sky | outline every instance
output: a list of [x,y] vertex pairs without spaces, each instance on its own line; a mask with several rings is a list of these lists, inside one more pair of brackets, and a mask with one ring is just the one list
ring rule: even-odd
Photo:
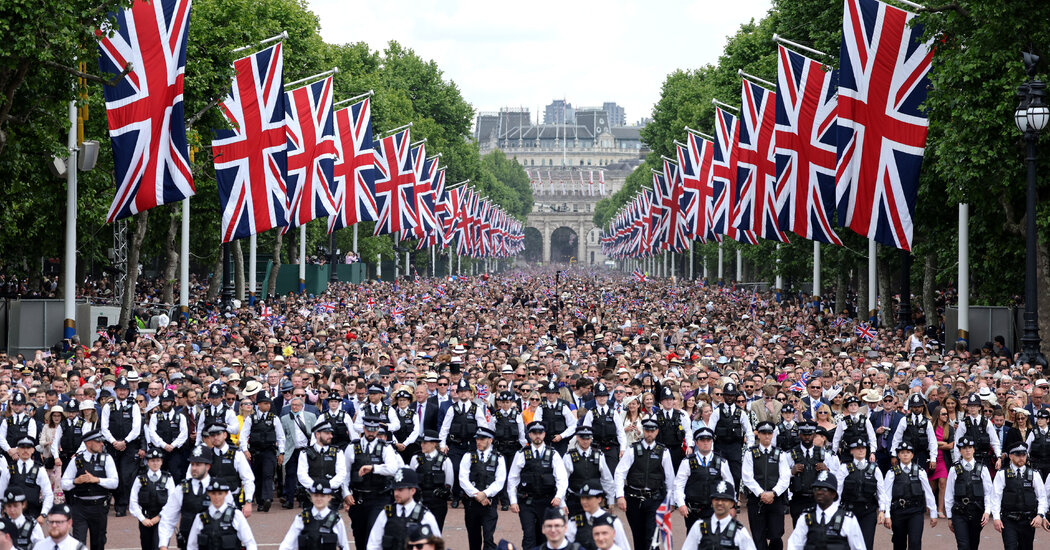
[[502,107],[528,107],[533,116],[554,99],[564,98],[576,107],[599,106],[610,100],[625,108],[628,125],[650,115],[666,75],[677,69],[691,69],[716,62],[728,39],[744,23],[764,17],[772,0],[700,0],[688,1],[588,0],[532,0],[517,2],[471,0],[356,2],[341,0],[308,0],[309,7],[320,19],[322,39],[330,43],[364,42],[379,51],[392,39],[413,50],[424,59],[433,59],[478,112],[495,111]]

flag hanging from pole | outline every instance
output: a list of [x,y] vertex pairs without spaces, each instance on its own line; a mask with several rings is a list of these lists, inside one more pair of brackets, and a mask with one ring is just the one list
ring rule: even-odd
[[375,194],[375,161],[373,136],[371,118],[370,97],[335,112],[336,141],[338,156],[334,165],[334,176],[336,187],[334,198],[337,210],[329,219],[329,232],[366,221],[377,221],[378,215]]
[[290,218],[284,232],[315,219],[331,215],[336,209],[332,192],[334,176],[334,163],[337,152],[332,100],[334,77],[329,77],[286,93],[288,108],[286,113],[288,146],[288,186]]
[[737,163],[737,158],[734,150],[738,134],[737,117],[720,107],[716,107],[716,117],[712,169],[712,230],[738,241],[755,245],[757,241],[750,231],[738,229],[731,224],[737,209],[735,204]]
[[379,218],[375,226],[374,235],[397,233],[404,231],[410,231],[415,227],[414,196],[414,188],[416,181],[412,157],[410,153],[410,131],[406,129],[382,139],[376,151],[376,172],[375,189]]
[[734,226],[743,230],[748,230],[763,238],[781,242],[788,242],[787,236],[778,226],[776,207],[776,167],[773,142],[775,125],[775,112],[776,104],[775,93],[747,79],[742,79],[742,105],[736,151],[738,155],[737,186],[737,211],[734,217]]

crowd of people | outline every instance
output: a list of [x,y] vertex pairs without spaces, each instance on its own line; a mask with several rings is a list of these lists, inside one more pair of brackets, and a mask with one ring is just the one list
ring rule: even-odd
[[878,525],[891,530],[894,550],[921,549],[924,527],[945,520],[961,550],[976,550],[987,524],[1002,536],[1005,548],[1031,550],[1037,530],[1049,529],[1045,481],[1050,469],[1050,409],[1043,403],[1050,384],[1033,365],[1019,364],[1003,340],[970,353],[966,342],[945,346],[921,327],[879,330],[798,299],[703,281],[639,280],[616,272],[578,268],[566,271],[530,269],[490,275],[333,285],[321,296],[290,295],[233,308],[207,306],[140,331],[112,331],[88,344],[75,339],[65,352],[37,351],[33,357],[0,355],[0,497],[0,548],[105,548],[108,517],[132,516],[139,522],[141,548],[257,548],[251,525],[275,506],[299,510],[280,546],[281,550],[310,546],[363,550],[443,550],[442,532],[449,510],[462,507],[470,550],[495,550],[499,522],[520,521],[523,549],[643,550],[661,538],[662,526],[683,520],[689,532],[681,548],[795,549],[872,550]]

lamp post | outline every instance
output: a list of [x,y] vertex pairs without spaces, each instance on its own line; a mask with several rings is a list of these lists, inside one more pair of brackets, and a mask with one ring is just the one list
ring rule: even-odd
[[1028,80],[1019,87],[1017,95],[1020,101],[1014,115],[1015,123],[1024,136],[1026,143],[1027,187],[1026,200],[1026,228],[1025,308],[1023,318],[1023,334],[1021,338],[1021,352],[1017,362],[1046,370],[1047,361],[1040,351],[1040,343],[1038,319],[1037,268],[1036,179],[1036,144],[1040,134],[1050,120],[1050,110],[1044,102],[1046,84],[1034,76],[1039,57],[1026,51],[1023,56],[1028,76]]
[[233,307],[234,283],[233,284],[231,243],[227,242],[222,244],[222,261],[223,265],[222,284],[220,296],[223,311],[232,311]]

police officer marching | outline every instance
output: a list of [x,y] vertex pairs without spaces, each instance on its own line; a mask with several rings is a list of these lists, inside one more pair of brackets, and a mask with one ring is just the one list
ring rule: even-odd
[[949,528],[954,533],[958,550],[978,550],[981,532],[989,519],[994,493],[994,489],[991,477],[987,468],[974,458],[974,441],[967,437],[959,441],[961,460],[949,469],[945,490],[944,505]]
[[1002,467],[1002,444],[990,420],[984,417],[982,413],[982,402],[980,396],[976,393],[972,393],[968,398],[966,403],[967,415],[958,425],[955,434],[956,445],[953,451],[954,460],[959,461],[959,450],[958,443],[964,436],[969,435],[974,442],[976,460],[990,468],[997,470]]
[[730,488],[734,483],[728,462],[713,450],[714,431],[707,427],[701,427],[694,432],[694,453],[685,458],[677,471],[674,484],[675,494],[675,501],[678,505],[679,511],[685,518],[686,527],[689,531],[697,521],[711,515],[712,511],[711,491],[720,480],[728,481]]
[[795,408],[790,404],[784,404],[781,409],[781,421],[776,424],[774,430],[773,445],[779,448],[788,450],[792,449],[798,444],[799,438],[799,428],[800,424],[795,420]]
[[682,547],[683,549],[714,550],[755,550],[755,543],[743,524],[729,515],[736,503],[736,491],[732,483],[727,481],[718,481],[712,488],[710,498],[711,502],[703,507],[711,512],[692,524]]
[[[480,426],[486,426],[486,409],[473,400],[474,392],[465,379],[461,379],[456,387],[457,401],[451,404],[444,417],[439,434],[442,452],[446,453],[448,457],[452,462],[457,479],[459,474],[459,466],[463,456],[472,451],[475,447],[474,435]],[[452,506],[457,507],[461,492],[457,484],[452,487]]]
[[363,425],[366,418],[376,419],[381,424],[391,431],[397,431],[400,427],[400,422],[393,410],[384,400],[386,393],[386,389],[381,385],[377,383],[368,384],[367,391],[367,401],[357,413],[355,420],[355,428],[358,433],[363,433],[364,429]]
[[714,408],[709,424],[714,425],[715,439],[714,449],[729,462],[731,472],[734,480],[741,479],[742,458],[744,449],[754,446],[755,438],[749,418],[745,410],[735,405],[735,399],[738,394],[736,384],[729,382],[723,388],[724,403]]
[[161,470],[165,456],[164,452],[157,448],[152,448],[146,454],[147,472],[136,477],[131,489],[129,507],[129,513],[139,521],[140,546],[144,550],[157,550],[159,546],[159,527],[161,512],[169,497],[175,493],[175,482],[170,474]]
[[[304,494],[311,494],[318,486],[329,487],[335,492],[341,490],[347,476],[346,460],[343,451],[331,444],[333,436],[333,429],[331,424],[320,420],[314,426],[312,430],[314,442],[306,450],[304,458],[298,461],[296,475]],[[340,502],[336,501],[336,509]],[[304,503],[304,509],[308,504]]]
[[528,424],[529,445],[515,454],[508,473],[507,489],[511,512],[519,514],[523,535],[522,548],[533,548],[543,539],[542,526],[546,511],[550,508],[561,508],[568,485],[568,478],[561,455],[545,442],[546,436],[546,429],[543,423],[535,420]]
[[910,442],[903,440],[896,449],[898,463],[887,472],[884,483],[884,495],[882,499],[884,516],[884,525],[893,531],[892,540],[895,550],[921,550],[924,517],[923,510],[924,505],[929,511],[931,528],[937,525],[937,504],[929,484],[927,473],[922,466],[913,462],[914,451]]
[[45,468],[39,463],[33,460],[35,449],[35,440],[26,437],[17,442],[15,449],[15,459],[9,462],[8,466],[0,472],[0,494],[4,494],[9,487],[16,487],[22,490],[26,497],[26,513],[33,518],[45,518],[53,504],[54,498],[52,487]]
[[581,510],[579,514],[568,517],[565,536],[567,540],[580,544],[586,550],[596,550],[596,545],[592,536],[593,527],[605,516],[611,516],[614,530],[615,544],[621,548],[630,548],[623,524],[616,516],[607,513],[600,507],[602,500],[607,498],[608,493],[602,487],[585,485],[579,491]]
[[255,478],[244,454],[228,443],[228,428],[221,424],[213,424],[204,430],[204,441],[213,454],[209,475],[213,480],[218,479],[233,498],[233,503],[238,507],[243,507],[244,517],[250,517],[253,509],[253,502],[255,491]]
[[17,442],[27,437],[36,440],[38,427],[30,415],[25,412],[26,404],[26,396],[20,391],[15,391],[11,398],[11,415],[3,419],[0,423],[0,448],[13,459],[16,455]]
[[674,408],[674,394],[669,387],[663,386],[660,391],[660,407],[654,416],[660,426],[659,430],[658,441],[666,447],[671,455],[673,469],[677,469],[686,453],[686,449],[691,452],[693,441],[688,427],[689,423],[688,417],[680,410]]
[[595,408],[586,412],[581,424],[592,429],[594,447],[605,454],[606,462],[610,470],[614,471],[627,445],[622,419],[608,404],[610,393],[604,382],[598,382],[594,388]]
[[578,421],[568,402],[560,398],[560,391],[556,382],[552,380],[542,388],[545,398],[541,401],[541,405],[535,412],[534,420],[543,423],[546,431],[546,444],[551,445],[561,456],[567,452],[570,437],[575,433]]
[[119,483],[117,471],[114,461],[105,451],[104,436],[98,430],[85,434],[83,442],[85,450],[77,454],[66,467],[62,479],[62,488],[71,506],[71,516],[73,520],[73,537],[80,541],[87,541],[89,531],[91,536],[90,545],[91,550],[105,550],[106,534],[108,519],[108,499],[111,491],[115,490]]
[[839,460],[825,448],[813,444],[818,426],[811,422],[806,422],[799,426],[799,443],[794,447],[787,450],[788,462],[790,468],[791,478],[789,485],[789,511],[794,524],[805,510],[815,505],[812,489],[812,484],[819,472],[824,471],[836,472],[840,464]]
[[623,546],[616,542],[618,539],[617,525],[620,520],[611,514],[605,514],[594,519],[594,524],[591,529],[591,532],[594,545],[594,550],[629,550],[629,547]]
[[747,499],[748,519],[757,550],[779,550],[783,547],[785,496],[791,480],[790,458],[787,453],[771,446],[774,427],[772,422],[760,422],[757,429],[758,444],[750,448],[743,456],[741,483],[749,493]]
[[329,395],[325,404],[327,408],[317,417],[317,422],[328,422],[332,427],[333,436],[331,444],[340,449],[345,449],[356,436],[356,430],[354,421],[350,414],[342,409],[343,398],[334,389]]
[[633,538],[633,548],[647,548],[651,541],[655,530],[655,512],[669,494],[673,496],[675,475],[672,467],[670,454],[667,449],[656,440],[659,432],[659,424],[650,418],[642,422],[643,439],[636,441],[620,460],[614,475],[617,506],[626,513],[628,523],[631,527]]
[[16,528],[16,532],[12,536],[13,546],[21,549],[31,549],[37,542],[44,539],[44,534],[40,523],[25,513],[26,501],[26,495],[19,487],[10,487],[3,494],[3,515],[12,521]]
[[300,549],[319,550],[348,550],[349,544],[345,525],[342,521],[337,510],[332,509],[331,504],[334,492],[331,487],[320,485],[310,488],[310,498],[312,507],[297,514],[292,524],[281,543],[278,550],[296,550]]
[[1050,530],[1050,526],[1045,517],[1048,506],[1045,486],[1043,481],[1032,468],[1026,465],[1027,453],[1027,445],[1019,442],[1009,450],[1009,464],[996,473],[993,481],[994,495],[991,504],[991,513],[996,531],[1002,533],[1004,550],[1033,550],[1035,532],[1038,527]]
[[902,441],[908,441],[914,453],[912,462],[920,468],[935,468],[937,453],[937,440],[932,424],[927,415],[926,401],[918,394],[913,394],[908,401],[909,412],[898,425],[897,429],[894,433],[890,447],[891,456],[896,457],[899,446]]
[[118,379],[115,387],[117,398],[102,410],[101,419],[101,432],[107,443],[107,447],[116,465],[119,478],[119,484],[114,494],[115,517],[122,517],[126,515],[130,496],[131,487],[138,472],[139,461],[137,454],[140,447],[140,436],[142,432],[142,423],[141,412],[133,398],[129,400],[130,388],[126,377],[122,376]]
[[406,463],[419,451],[419,440],[423,428],[421,423],[415,421],[416,417],[415,409],[411,408],[412,394],[406,387],[401,387],[394,395],[396,405],[394,412],[398,419],[400,425],[398,429],[391,432],[392,437],[391,441],[395,449]]
[[149,414],[146,431],[150,445],[161,450],[163,458],[163,469],[172,475],[176,483],[181,481],[186,467],[185,458],[182,448],[186,443],[189,435],[186,416],[174,410],[176,397],[174,391],[165,389],[160,396],[160,407],[152,410]]
[[859,439],[865,441],[868,446],[871,455],[870,460],[874,460],[874,455],[876,448],[876,438],[874,429],[867,415],[859,413],[860,403],[859,397],[850,394],[844,400],[847,414],[839,420],[834,434],[831,447],[841,460],[848,460],[852,458],[851,451],[842,443],[855,441]]
[[207,509],[199,513],[195,517],[187,538],[187,550],[228,550],[242,548],[246,550],[257,550],[257,545],[250,527],[244,515],[229,499],[231,488],[221,480],[213,477],[208,488],[209,503]]
[[209,387],[207,395],[208,404],[201,409],[196,422],[197,428],[197,444],[203,443],[204,433],[209,426],[216,424],[221,424],[233,432],[227,433],[238,434],[240,425],[237,419],[236,411],[226,405],[223,401],[224,392],[221,384],[214,384]]
[[464,501],[464,521],[468,536],[469,550],[494,550],[496,546],[494,539],[498,516],[495,499],[505,487],[507,472],[504,457],[492,448],[493,432],[487,428],[481,426],[475,435],[476,449],[462,457],[459,472],[458,482],[464,495],[469,499]]
[[440,538],[440,531],[433,516],[423,505],[416,502],[414,498],[419,488],[417,472],[409,468],[403,468],[394,473],[392,486],[394,502],[385,506],[376,519],[367,538],[366,550],[404,550],[408,531],[425,524],[434,534]]
[[1035,413],[1035,427],[1029,431],[1025,442],[1029,451],[1029,464],[1043,477],[1044,484],[1050,474],[1050,409],[1042,408]]
[[169,493],[167,501],[160,514],[159,535],[160,550],[166,550],[173,534],[177,534],[176,540],[178,548],[186,550],[188,537],[196,516],[207,509],[210,501],[207,490],[211,482],[210,469],[214,454],[205,446],[195,446],[189,457],[189,475],[178,484],[174,492]]
[[612,474],[607,465],[604,453],[592,447],[593,437],[591,427],[582,426],[577,429],[575,437],[577,448],[571,450],[562,457],[568,477],[568,489],[566,495],[566,504],[570,516],[578,514],[582,511],[580,503],[580,491],[584,485],[604,488],[610,496],[616,493]]
[[839,483],[838,492],[841,496],[840,506],[844,509],[852,513],[859,524],[867,550],[873,550],[876,527],[884,521],[883,507],[879,504],[885,493],[884,484],[884,477],[877,463],[869,460],[869,446],[864,440],[859,439],[844,443],[852,454],[852,460],[842,463],[838,469],[837,478]]
[[380,427],[379,418],[368,417],[362,420],[362,431],[363,437],[347,447],[345,455],[349,471],[343,489],[344,501],[348,507],[348,513],[357,550],[365,550],[370,528],[382,511],[389,498],[389,479],[398,472],[398,458],[392,447],[385,441],[377,438]]
[[268,513],[274,498],[274,475],[277,467],[283,463],[283,450],[285,446],[285,435],[278,418],[271,410],[272,402],[268,393],[262,392],[257,395],[255,411],[245,419],[240,431],[238,443],[240,449],[248,459],[256,481],[254,499],[258,504],[259,511]]
[[787,550],[864,550],[864,540],[859,524],[851,512],[842,508],[837,500],[838,482],[835,476],[826,471],[821,471],[814,482],[813,489],[816,507],[807,511],[796,523],[793,531],[788,540]]
[[[492,412],[493,422],[494,440],[493,444],[496,451],[503,457],[505,464],[510,464],[513,460],[515,453],[528,444],[525,427],[521,411],[517,404],[516,396],[511,391],[502,391],[496,397],[497,408]],[[505,486],[498,496],[501,506],[501,510],[509,510],[509,502]]]
[[440,441],[437,430],[424,430],[420,443],[421,448],[419,453],[411,458],[409,467],[417,471],[420,486],[419,497],[420,502],[433,514],[440,529],[444,529],[444,523],[448,508],[448,499],[451,494],[451,487],[456,481],[454,475],[454,469],[450,459],[445,455],[437,451],[437,446]]

